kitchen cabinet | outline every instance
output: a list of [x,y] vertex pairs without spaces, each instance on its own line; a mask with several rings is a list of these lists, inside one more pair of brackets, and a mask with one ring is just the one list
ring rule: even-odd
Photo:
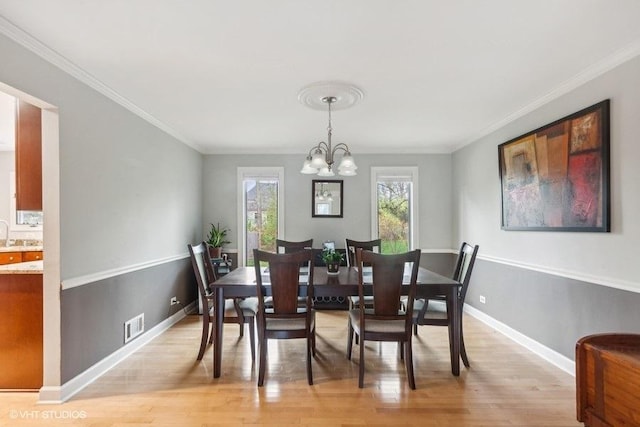
[[18,98],[16,109],[16,149],[15,153],[16,167],[16,209],[28,211],[42,211],[42,132],[41,109]]
[[10,264],[14,263],[18,263],[22,262],[22,252],[0,252],[0,265]]
[[0,389],[39,389],[43,383],[43,294],[42,290],[43,280],[43,274],[0,274],[0,349]]
[[43,252],[41,251],[26,251],[22,253],[22,262],[36,261],[44,259],[43,258]]
[[43,259],[43,251],[39,250],[29,251],[20,250],[22,251],[0,252],[0,265],[3,265],[17,263],[33,261],[38,261]]

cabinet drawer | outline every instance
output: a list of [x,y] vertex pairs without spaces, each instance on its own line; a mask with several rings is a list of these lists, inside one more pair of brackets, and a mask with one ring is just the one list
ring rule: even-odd
[[27,252],[23,252],[22,255],[22,262],[35,261],[44,259],[43,258],[43,252],[41,251],[29,251]]
[[0,265],[16,263],[18,263],[22,262],[22,253],[20,252],[0,252]]

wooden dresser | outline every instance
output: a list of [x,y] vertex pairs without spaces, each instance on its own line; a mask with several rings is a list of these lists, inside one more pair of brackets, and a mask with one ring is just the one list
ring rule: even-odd
[[630,427],[635,426],[640,427],[640,334],[599,334],[581,338],[576,345],[576,380],[577,402],[577,419],[589,427],[620,426]]

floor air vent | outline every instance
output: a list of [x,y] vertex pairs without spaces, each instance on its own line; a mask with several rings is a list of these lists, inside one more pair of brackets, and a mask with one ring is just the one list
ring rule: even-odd
[[126,343],[134,338],[144,332],[144,313],[143,313],[125,322],[124,327],[124,342]]

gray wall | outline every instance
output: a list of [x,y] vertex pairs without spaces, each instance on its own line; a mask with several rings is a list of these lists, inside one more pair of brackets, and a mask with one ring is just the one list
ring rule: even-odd
[[[487,314],[532,339],[571,359],[575,357],[575,345],[578,338],[595,333],[614,332],[640,333],[640,293],[630,292],[541,272],[479,259],[474,268],[472,281],[467,296],[467,302]],[[479,295],[486,295],[486,304],[479,304]]]
[[326,240],[334,240],[338,247],[344,247],[344,239],[348,237],[358,240],[365,240],[371,237],[371,192],[370,185],[372,166],[419,166],[419,247],[425,249],[437,249],[450,248],[452,227],[451,216],[451,156],[447,154],[383,155],[354,154],[358,167],[358,175],[353,177],[333,177],[344,181],[344,218],[311,218],[311,182],[318,176],[299,174],[305,155],[205,155],[204,170],[204,185],[203,234],[211,221],[231,228],[230,247],[236,247],[238,231],[237,192],[237,167],[280,166],[285,168],[284,186],[285,194],[285,210],[286,228],[283,237],[288,240],[302,240],[313,237],[315,246]]
[[[202,155],[28,50],[0,34],[0,56],[4,59],[0,71],[0,82],[58,107],[59,117],[60,220],[60,267],[62,282],[102,276],[79,287],[61,292],[62,347],[61,354],[65,381],[123,345],[123,325],[133,311],[148,313],[147,330],[169,315],[169,296],[182,295],[188,300],[194,298],[192,281],[188,280],[184,260],[187,255],[187,244],[201,239],[202,215]],[[169,274],[162,274],[164,259],[170,259]],[[138,265],[159,264],[152,268],[135,271]],[[111,276],[115,271],[134,271]],[[48,192],[45,180],[43,192]]]
[[[145,312],[145,331],[181,309],[180,305],[171,306],[167,303],[173,295],[185,306],[196,298],[196,285],[189,257],[180,260],[118,276],[108,278],[86,285],[65,290],[61,296],[62,318],[62,345],[64,350],[61,369],[63,383],[70,380],[122,346],[123,342],[123,322]],[[194,360],[197,354],[197,343],[193,343]]]
[[[640,325],[637,307],[640,302],[640,284],[637,273],[637,245],[640,240],[640,222],[636,219],[640,208],[640,168],[636,165],[640,155],[640,126],[640,58],[636,58],[583,85],[455,153],[453,157],[454,179],[453,189],[454,241],[466,240],[480,245],[479,262],[466,300],[469,304],[554,350],[572,358],[575,341],[583,335],[605,331],[640,331]],[[497,148],[499,144],[607,98],[611,98],[611,205],[612,229],[610,233],[504,231],[500,229],[500,189]],[[486,296],[487,304],[479,304],[479,295]]]

